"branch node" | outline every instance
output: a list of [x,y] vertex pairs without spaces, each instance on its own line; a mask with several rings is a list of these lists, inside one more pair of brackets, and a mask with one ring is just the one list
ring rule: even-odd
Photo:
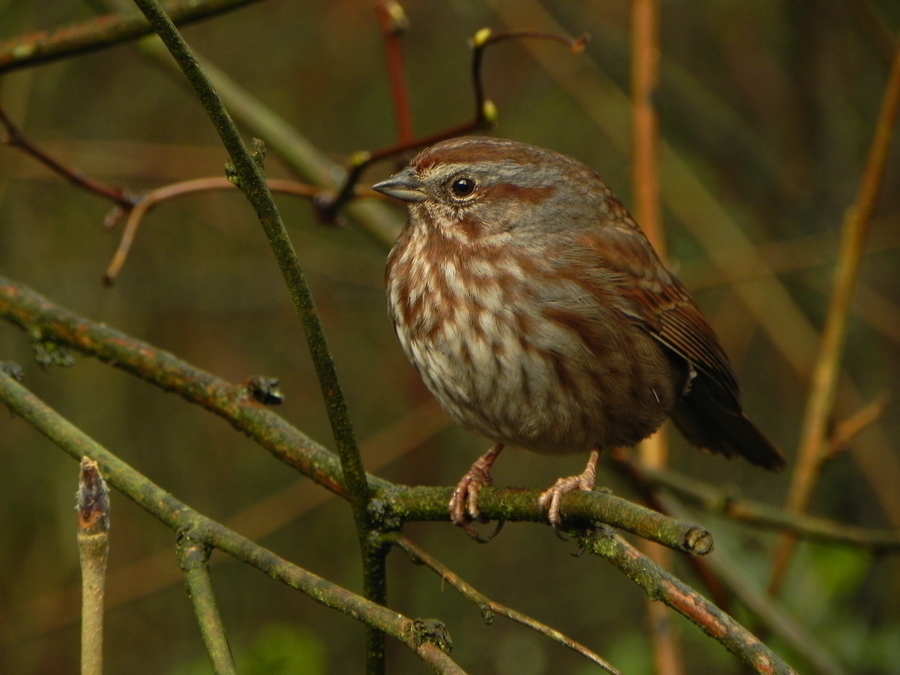
[[249,397],[262,404],[273,406],[282,404],[284,400],[284,395],[280,388],[280,381],[278,378],[259,376],[252,376],[245,381],[244,386]]
[[489,40],[492,34],[491,29],[486,27],[477,31],[470,42],[470,46],[474,49],[482,48]]
[[267,151],[266,145],[263,140],[255,137],[251,139],[250,154],[253,161],[259,168],[262,172],[264,169],[265,162]]
[[423,644],[427,642],[432,643],[445,653],[448,654],[452,651],[452,641],[449,632],[444,624],[440,621],[436,619],[413,619],[406,622],[403,631],[410,634],[413,645],[417,649]]

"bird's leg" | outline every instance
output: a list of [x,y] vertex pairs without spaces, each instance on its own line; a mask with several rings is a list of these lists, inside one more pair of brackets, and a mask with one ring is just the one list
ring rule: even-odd
[[493,484],[491,473],[492,466],[504,447],[504,443],[497,443],[484,454],[477,459],[456,486],[449,504],[449,509],[451,520],[455,525],[462,527],[469,533],[469,520],[481,520],[481,515],[477,505],[477,496],[481,486]]
[[596,447],[591,453],[585,470],[579,475],[558,479],[554,485],[540,495],[538,504],[547,511],[549,521],[556,532],[561,524],[560,507],[560,499],[566,493],[575,490],[590,491],[594,489],[597,465],[600,452]]

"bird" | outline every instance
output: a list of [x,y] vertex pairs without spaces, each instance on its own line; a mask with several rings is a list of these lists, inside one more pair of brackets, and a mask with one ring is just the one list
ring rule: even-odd
[[787,464],[783,453],[742,410],[741,393],[734,370],[715,333],[683,284],[669,271],[628,211],[597,173],[575,159],[551,150],[501,138],[466,136],[442,141],[422,150],[400,171],[372,188],[405,204],[410,215],[388,257],[385,275],[388,310],[403,350],[433,395],[457,424],[494,442],[459,481],[448,507],[451,521],[474,536],[471,522],[482,519],[477,502],[479,489],[492,483],[492,466],[505,447],[512,446],[550,455],[590,453],[585,472],[558,480],[538,498],[555,530],[561,526],[560,500],[570,490],[593,490],[601,450],[632,446],[654,433],[669,417],[689,442],[708,453],[744,458],[763,469],[778,470]]

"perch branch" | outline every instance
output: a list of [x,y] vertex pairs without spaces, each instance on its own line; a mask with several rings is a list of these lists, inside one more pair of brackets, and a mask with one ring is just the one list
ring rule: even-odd
[[[228,383],[175,357],[170,353],[61,308],[26,286],[0,276],[0,315],[23,329],[36,341],[79,351],[142,379],[218,415],[259,444],[275,457],[337,495],[348,498],[341,476],[341,467],[334,454],[289,424],[281,417],[253,399],[244,386]],[[701,554],[711,550],[712,540],[708,532],[693,524],[676,521],[607,493],[596,491],[590,493],[569,493],[563,499],[562,513],[565,527],[576,527],[596,522],[605,522],[686,552]],[[451,488],[410,488],[397,486],[370,474],[366,479],[381,495],[377,501],[383,518],[387,516],[401,524],[409,520],[448,521],[447,505]],[[484,488],[480,505],[489,518],[546,523],[546,519],[537,502],[538,491]]]

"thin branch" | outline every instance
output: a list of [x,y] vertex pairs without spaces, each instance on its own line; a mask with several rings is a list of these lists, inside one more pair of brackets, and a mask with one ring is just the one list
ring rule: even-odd
[[741,522],[760,527],[781,529],[792,533],[801,538],[830,543],[850,545],[870,549],[875,553],[900,551],[900,531],[883,530],[846,525],[826,519],[803,514],[795,514],[774,506],[740,497],[703,482],[672,471],[643,469],[646,479],[657,485],[665,487],[697,506],[707,511],[724,515]]
[[179,536],[177,551],[180,567],[184,574],[187,590],[215,675],[237,675],[230,649],[218,609],[209,574],[209,564],[210,548],[204,541],[197,539],[191,532],[181,532]]
[[576,540],[585,550],[605,558],[644,590],[650,598],[661,601],[687,618],[737,656],[755,672],[764,675],[787,675],[796,673],[764,644],[731,617],[664,570],[613,531],[604,526],[584,535],[577,535]]
[[487,624],[493,623],[494,615],[501,615],[544,635],[583,656],[613,675],[620,675],[619,671],[601,657],[586,647],[558,631],[535,619],[492,600],[470,585],[435,558],[404,537],[392,533],[387,539],[394,545],[406,552],[414,563],[424,565],[436,573],[443,582],[447,582],[468,600],[477,606]]
[[[167,185],[142,194],[128,211],[120,241],[112,259],[103,276],[103,283],[108,286],[112,285],[124,265],[143,219],[150,210],[161,202],[192,193],[215,190],[233,190],[238,188],[226,177],[209,177],[189,180]],[[270,191],[308,198],[313,198],[320,190],[304,183],[281,179],[268,179],[267,183]],[[122,214],[115,211],[106,217],[107,224],[120,219]]]
[[405,70],[401,38],[410,24],[402,6],[395,0],[376,0],[375,9],[384,40],[387,59],[388,71],[397,129],[399,143],[408,143],[414,139],[408,93],[405,80]]
[[351,159],[346,178],[334,198],[320,200],[317,206],[320,218],[327,223],[332,223],[341,209],[349,202],[363,173],[372,163],[463,134],[491,127],[496,121],[496,109],[492,101],[485,99],[482,80],[482,65],[484,53],[487,47],[493,44],[510,39],[535,38],[559,42],[570,47],[576,53],[582,51],[588,36],[574,38],[548,33],[528,31],[513,31],[495,34],[485,28],[477,32],[470,43],[473,51],[472,70],[473,87],[475,95],[475,114],[471,120],[460,125],[408,141],[401,141],[391,146],[373,152],[365,151],[356,153]]
[[[152,30],[143,17],[136,13],[123,13],[100,16],[87,21],[58,28],[52,31],[37,31],[10,39],[0,44],[0,74],[110,47],[152,34]],[[217,15],[252,3],[258,0],[183,0],[166,4],[166,11],[177,24],[186,24]]]
[[192,509],[171,495],[104,448],[38,399],[5,370],[0,368],[0,400],[15,414],[21,417],[63,450],[76,459],[86,456],[95,461],[110,484],[176,533],[189,531],[192,537],[260,570],[272,578],[300,591],[319,603],[339,611],[395,638],[404,644],[438,672],[456,674],[464,673],[444,652],[433,643],[419,639],[412,629],[413,621],[396,612],[346,590],[293,564]]
[[[897,46],[865,168],[854,204],[848,211],[842,226],[842,239],[831,300],[812,377],[799,450],[786,501],[786,509],[794,513],[803,512],[809,503],[823,460],[826,456],[827,426],[835,406],[850,306],[856,286],[872,213],[882,186],[900,106],[900,46]],[[794,534],[786,533],[780,537],[774,556],[768,591],[774,595],[778,594],[785,580],[796,542]]]
[[845,450],[854,438],[880,420],[883,416],[890,398],[888,392],[883,392],[848,418],[842,420],[836,424],[829,439],[829,448],[826,459],[832,459],[839,453]]
[[[82,457],[79,476],[79,485],[77,494],[78,532],[77,538],[82,572],[82,596],[81,675],[103,675],[103,658],[102,654],[104,605],[106,573],[109,547],[109,503],[108,490],[96,462],[87,457]],[[0,368],[0,376],[10,378],[15,382],[15,378]]]
[[[224,522],[224,526],[258,542],[336,496],[320,488],[304,475],[291,483],[228,517]],[[370,469],[377,470],[402,457],[448,426],[450,421],[437,402],[429,399],[361,442],[361,449]],[[170,565],[171,551],[167,549],[116,567],[109,572],[107,577],[106,610],[163,590],[183,580],[181,573]],[[13,641],[27,639],[69,625],[78,618],[74,608],[81,589],[69,588],[30,598],[14,610],[15,619],[9,622],[8,638]],[[224,560],[222,556],[211,559],[211,565]]]
[[46,166],[52,171],[62,176],[77,186],[113,202],[123,209],[132,209],[137,199],[128,193],[122,187],[108,185],[85,176],[82,172],[54,157],[28,139],[7,115],[4,109],[0,105],[0,123],[6,131],[7,137],[3,142],[8,146],[16,148],[29,155]]

